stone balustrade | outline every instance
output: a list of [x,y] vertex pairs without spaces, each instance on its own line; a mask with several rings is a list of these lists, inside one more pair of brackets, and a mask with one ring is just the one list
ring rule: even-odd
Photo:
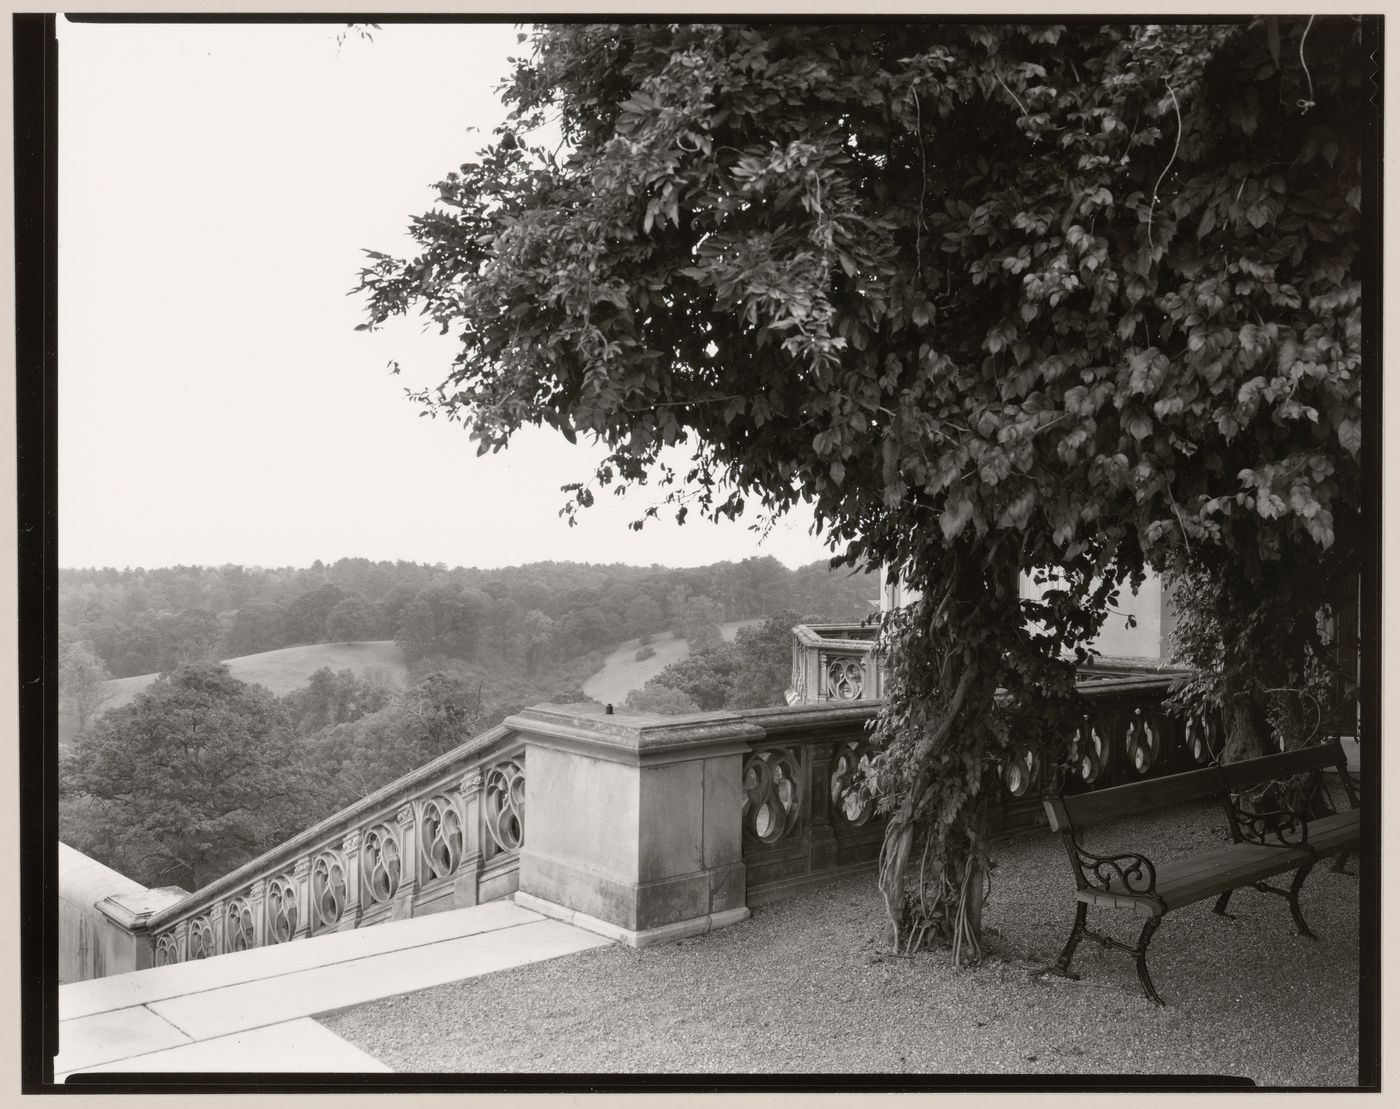
[[884,695],[884,669],[881,658],[875,650],[879,626],[873,623],[832,623],[826,624],[799,625],[793,628],[792,675],[787,697],[788,704],[821,704],[878,699]]
[[[883,836],[883,820],[872,798],[850,787],[860,778],[861,764],[873,754],[867,729],[880,707],[860,689],[849,699],[833,693],[830,686],[808,684],[820,699],[786,709],[750,711],[744,718],[763,729],[763,739],[752,744],[743,766],[743,848],[751,906],[795,888],[876,862]],[[1205,765],[1219,752],[1220,728],[1214,718],[1172,716],[1161,709],[1172,684],[1184,672],[1122,660],[1101,660],[1081,671],[1077,685],[1084,704],[1083,720],[1071,742],[1066,780],[1054,784],[1044,754],[1028,745],[1014,745],[999,769],[1004,790],[996,802],[995,825],[1004,831],[1041,821],[1040,792],[1051,783],[1072,791],[1102,787]],[[846,660],[843,650],[865,647],[860,674],[876,674],[872,641],[846,640],[814,668],[823,678],[832,668],[827,659]],[[834,636],[799,637],[793,656],[807,661],[829,649]]]
[[1174,681],[1186,672],[1180,670],[1131,666],[1122,662],[1081,670],[1077,686],[1085,709],[1071,742],[1068,765],[1062,781],[1053,782],[1042,758],[1028,746],[1016,746],[1002,773],[1008,796],[1018,801],[1026,798],[1038,812],[1040,790],[1054,784],[1065,793],[1101,788],[1202,767],[1215,761],[1224,745],[1219,719],[1212,714],[1178,715],[1162,709]]
[[[881,704],[871,696],[873,640],[817,638],[838,648],[826,665],[828,676],[848,644],[865,644],[858,688],[808,685],[836,692],[823,701],[767,709],[669,716],[606,713],[597,705],[541,705],[528,709],[179,901],[152,912],[132,930],[149,945],[148,965],[177,963],[513,896],[523,905],[638,946],[691,935],[746,918],[750,905],[876,862],[884,821],[870,797],[852,788],[872,750],[868,729]],[[1080,676],[1085,714],[1072,741],[1065,788],[1092,789],[1208,763],[1220,739],[1215,723],[1169,716],[1160,706],[1178,672],[1100,662]],[[1038,793],[1051,780],[1042,752],[1014,746],[1004,762],[997,820],[1003,829],[1039,819]],[[524,828],[527,767],[531,794],[530,836]]]
[[518,884],[519,851],[524,837],[525,740],[510,728],[498,727],[443,755],[150,917],[144,928],[154,946],[154,966],[181,962],[465,906],[513,894]]

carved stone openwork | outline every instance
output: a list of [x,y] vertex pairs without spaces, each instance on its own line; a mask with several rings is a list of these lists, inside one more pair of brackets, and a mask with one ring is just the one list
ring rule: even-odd
[[1195,765],[1202,766],[1214,762],[1221,747],[1218,724],[1213,716],[1194,713],[1188,717],[1185,727],[1185,743],[1188,756]]
[[346,908],[348,898],[345,863],[336,851],[326,851],[315,858],[311,866],[310,881],[311,924],[313,928],[330,927],[338,924]]
[[863,827],[874,818],[876,806],[874,797],[859,788],[872,757],[872,747],[865,739],[853,739],[840,744],[833,753],[830,778],[830,794],[833,811],[841,822],[853,827]]
[[154,956],[154,964],[156,967],[176,964],[179,960],[178,949],[175,936],[172,930],[160,935],[156,941]]
[[1104,773],[1106,747],[1103,728],[1093,716],[1085,715],[1077,728],[1071,744],[1071,765],[1082,781],[1089,785],[1095,784]]
[[271,944],[289,942],[295,934],[297,923],[297,907],[296,886],[292,876],[284,874],[270,879],[267,887],[266,900],[267,942]]
[[429,881],[447,877],[456,870],[463,850],[463,834],[462,825],[455,806],[448,798],[439,796],[424,802],[420,819],[420,834],[423,880]]
[[392,826],[382,823],[371,828],[365,833],[361,850],[361,871],[363,888],[369,903],[379,903],[391,899],[398,888],[401,871],[401,855],[396,831]]
[[246,894],[230,900],[225,911],[224,948],[225,952],[242,951],[256,946],[254,927],[254,916],[250,897]]
[[188,957],[190,961],[208,958],[215,954],[214,937],[212,922],[208,914],[190,920],[187,943],[188,947]]
[[489,859],[501,853],[518,850],[523,842],[523,817],[525,801],[525,783],[524,770],[518,761],[508,760],[491,768],[484,779],[483,823],[487,834],[483,842],[484,854]]
[[796,704],[804,703],[806,699],[806,669],[805,660],[801,652],[794,652],[791,676],[789,687],[789,703]]
[[1161,748],[1160,723],[1140,707],[1134,710],[1129,720],[1125,738],[1125,751],[1129,764],[1138,775],[1145,775],[1153,768],[1160,754]]
[[1013,748],[1002,767],[1002,777],[1005,788],[1013,799],[1023,799],[1032,793],[1039,768],[1037,754],[1031,747],[1020,745]]
[[839,656],[828,659],[825,667],[827,699],[846,701],[862,699],[863,693],[864,667],[862,658],[858,656]]
[[744,792],[742,819],[745,834],[765,844],[775,844],[797,830],[802,810],[799,755],[792,749],[773,748],[752,753],[745,762],[742,779]]

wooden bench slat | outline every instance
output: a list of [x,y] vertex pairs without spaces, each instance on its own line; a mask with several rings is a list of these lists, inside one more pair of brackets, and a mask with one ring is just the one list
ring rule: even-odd
[[1220,768],[1232,790],[1246,789],[1269,781],[1337,766],[1345,757],[1337,745],[1328,744],[1299,749],[1234,763],[1222,764]]
[[1316,819],[1308,823],[1308,845],[1320,856],[1335,854],[1360,847],[1360,810],[1346,810],[1333,815]]
[[[1058,799],[1063,811],[1075,827],[1083,827],[1165,806],[1221,796],[1227,788],[1219,767],[1206,768],[1084,793],[1064,796]],[[1047,799],[1046,809],[1053,821],[1058,816]]]
[[1281,855],[1293,857],[1300,848],[1273,845],[1263,846],[1250,843],[1241,843],[1230,845],[1157,867],[1158,886],[1170,882],[1183,882],[1222,871],[1266,865]]
[[1157,891],[1169,910],[1294,869],[1310,861],[1314,855],[1305,849],[1257,848],[1256,852],[1238,852],[1233,860],[1218,866],[1164,879],[1159,876]]

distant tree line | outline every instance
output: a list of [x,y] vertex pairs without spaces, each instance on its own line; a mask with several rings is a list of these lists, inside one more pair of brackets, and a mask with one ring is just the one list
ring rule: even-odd
[[110,678],[163,672],[185,663],[220,660],[302,644],[393,639],[410,658],[508,659],[527,673],[640,636],[673,630],[700,646],[717,638],[717,624],[787,609],[819,614],[824,619],[862,619],[877,589],[870,575],[830,570],[824,560],[792,571],[770,556],[685,569],[549,562],[491,570],[349,558],[301,569],[180,566],[157,569],[69,569],[59,571],[60,642],[82,647],[93,666]]

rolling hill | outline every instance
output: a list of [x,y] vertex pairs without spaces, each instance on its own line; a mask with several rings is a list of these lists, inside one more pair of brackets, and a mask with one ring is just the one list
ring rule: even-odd
[[[377,675],[390,686],[401,686],[405,683],[406,668],[402,652],[391,640],[303,645],[223,660],[234,677],[245,682],[262,685],[278,696],[284,695],[307,684],[312,674],[323,666],[335,671],[349,669],[361,677]],[[109,680],[105,685],[112,696],[102,704],[101,712],[126,704],[156,678],[156,673]]]

